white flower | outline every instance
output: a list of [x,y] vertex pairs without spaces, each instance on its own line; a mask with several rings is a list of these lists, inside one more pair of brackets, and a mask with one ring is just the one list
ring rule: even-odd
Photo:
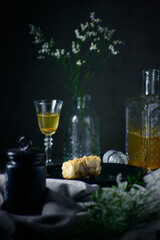
[[123,42],[119,40],[114,40],[113,42],[114,46],[119,44],[123,44]]
[[80,66],[81,66],[81,61],[79,60],[75,63]]
[[93,40],[94,42],[99,41],[100,41],[100,37],[95,38]]
[[92,41],[91,43],[90,50],[92,51],[93,50],[97,50],[97,45],[95,43],[94,45]]
[[38,38],[36,36],[33,42],[34,44],[38,44],[41,43],[41,40]]
[[29,25],[31,29],[30,32],[31,35],[34,35],[34,39],[33,43],[36,44],[42,43],[44,40],[42,37],[42,35],[41,31],[39,27],[37,28],[33,27],[35,26],[31,24]]
[[112,36],[115,31],[114,29],[110,30],[107,29],[109,28],[105,28],[104,35],[104,39],[105,39],[109,41],[110,40]]
[[93,29],[94,27],[94,23],[92,22],[91,21],[90,25]]
[[100,18],[95,18],[95,12],[91,12],[93,13],[90,13],[90,17],[93,22],[97,23],[101,22]]
[[83,61],[79,60],[76,62],[76,65],[80,66],[85,63],[84,59]]
[[36,58],[40,59],[45,59],[45,57],[41,55]]
[[46,54],[50,55],[50,51],[49,44],[50,43],[46,42],[42,45],[42,49],[37,52],[40,54]]
[[116,55],[120,52],[115,50],[113,45],[111,43],[108,48],[111,52],[113,55]]
[[103,28],[99,25],[97,27],[99,32],[102,33],[103,33],[105,29]]
[[50,41],[50,47],[53,47],[54,42],[52,38]]
[[76,38],[78,38],[80,34],[79,35],[79,30],[77,29],[75,30]]
[[110,50],[113,55],[117,55],[119,52],[120,51],[116,51],[114,47],[115,46],[119,44],[123,44],[123,42],[118,40],[114,40],[112,44],[110,44],[108,49]]
[[91,12],[93,13],[90,13],[90,17],[93,22],[95,17],[95,12]]
[[86,38],[84,35],[80,35],[79,32],[79,31],[78,29],[75,30],[76,38],[82,40],[83,42],[87,39]]
[[73,40],[72,43],[72,51],[75,55],[76,54],[80,52],[80,46],[77,42],[77,45]]
[[64,55],[65,51],[64,49],[61,49],[61,55]]
[[35,25],[29,24],[30,28],[31,28],[30,33],[31,34],[35,34],[36,30],[37,29],[33,26]]
[[67,57],[70,57],[70,53],[68,51],[66,54]]
[[81,26],[81,30],[84,31],[86,30],[84,29],[86,29],[84,24],[79,25]]
[[81,25],[81,30],[84,31],[85,31],[88,26],[89,26],[88,22],[85,23],[87,24],[81,24],[80,27]]
[[58,59],[59,59],[61,55],[60,54],[60,50],[58,49],[57,48],[55,53],[52,54]]
[[86,34],[86,36],[90,37],[98,35],[97,34],[97,32],[93,31],[87,31]]
[[48,49],[49,45],[48,42],[46,42],[42,45],[42,49]]
[[95,20],[94,18],[94,22],[98,23],[101,22],[100,18],[96,18]]

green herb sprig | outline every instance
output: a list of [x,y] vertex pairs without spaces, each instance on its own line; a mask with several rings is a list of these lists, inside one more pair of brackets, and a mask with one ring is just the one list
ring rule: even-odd
[[[92,193],[91,196],[92,205],[88,208],[87,213],[77,224],[73,225],[72,230],[67,233],[72,232],[73,239],[72,236],[70,239],[84,240],[93,239],[106,239],[111,236],[121,235],[125,232],[134,228],[142,227],[142,224],[146,225],[147,223],[160,217],[160,200],[159,185],[156,185],[159,180],[154,180],[147,184],[141,180],[141,173],[139,172],[137,177],[132,177],[128,176],[126,181],[122,182],[122,178],[121,174],[117,176],[117,185],[111,187],[101,188],[97,191]],[[156,193],[157,195],[152,196]]]

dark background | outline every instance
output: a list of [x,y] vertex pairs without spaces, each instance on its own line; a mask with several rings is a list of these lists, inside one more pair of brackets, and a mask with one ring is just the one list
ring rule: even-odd
[[59,83],[60,77],[56,70],[56,65],[50,61],[42,61],[37,59],[37,51],[36,46],[32,44],[32,38],[29,33],[30,30],[28,25],[31,23],[40,27],[49,37],[53,37],[55,41],[59,42],[61,48],[67,48],[74,38],[74,30],[87,21],[91,12],[95,11],[96,17],[100,17],[104,26],[116,29],[115,38],[122,40],[126,43],[118,55],[111,58],[94,78],[90,86],[89,93],[92,97],[91,105],[99,115],[100,121],[101,154],[110,149],[116,149],[125,152],[125,101],[128,96],[138,96],[141,92],[142,79],[141,75],[142,69],[155,68],[159,68],[160,46],[160,5],[159,0],[87,0],[57,1],[53,0],[35,1],[14,1],[1,1],[0,6],[1,18],[0,22],[1,26],[0,31],[1,35],[0,40],[1,51],[0,56],[1,73],[0,77],[1,81],[0,90],[0,124],[1,128],[0,149],[0,166],[2,166],[6,160],[6,151],[8,148],[17,147],[19,137],[23,135],[30,137],[32,139],[34,146],[43,147],[43,137],[38,128],[35,110],[33,104],[34,99],[50,98],[61,99],[64,103],[58,130],[54,136],[54,144],[53,148],[55,156],[62,154],[63,144],[63,128],[65,119],[65,115],[72,106],[72,95]]

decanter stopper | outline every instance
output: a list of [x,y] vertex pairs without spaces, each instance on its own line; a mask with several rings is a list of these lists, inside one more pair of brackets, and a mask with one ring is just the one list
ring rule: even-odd
[[142,74],[143,80],[143,95],[159,95],[160,93],[160,70],[154,69],[152,70],[143,70]]
[[103,163],[115,163],[126,164],[128,163],[127,156],[123,153],[119,151],[114,150],[110,150],[106,152],[103,156]]

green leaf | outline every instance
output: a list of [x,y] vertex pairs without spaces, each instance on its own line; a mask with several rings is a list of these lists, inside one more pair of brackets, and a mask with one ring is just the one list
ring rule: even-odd
[[132,185],[132,181],[130,175],[127,175],[127,180],[130,185]]

